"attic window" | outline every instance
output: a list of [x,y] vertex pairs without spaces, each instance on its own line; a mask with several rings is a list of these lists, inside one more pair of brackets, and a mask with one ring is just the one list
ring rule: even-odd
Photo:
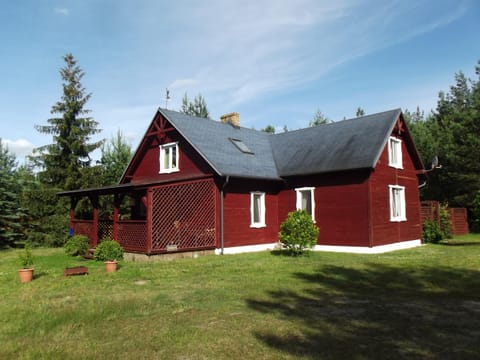
[[389,140],[388,144],[389,164],[390,166],[398,169],[402,169],[403,168],[402,159],[402,142],[401,140],[394,137],[390,137]]
[[230,141],[242,152],[248,154],[253,154],[255,153],[248,148],[248,147],[242,140],[233,138],[229,138]]
[[178,162],[178,143],[174,142],[176,143],[171,143],[160,145],[160,173],[169,173],[179,171]]

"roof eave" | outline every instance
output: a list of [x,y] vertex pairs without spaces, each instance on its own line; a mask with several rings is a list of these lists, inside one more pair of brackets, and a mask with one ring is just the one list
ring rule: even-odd
[[229,176],[229,174],[225,174],[220,171],[208,158],[204,153],[200,151],[196,145],[182,132],[174,121],[172,121],[162,110],[164,109],[158,108],[157,112],[159,113],[169,121],[172,125],[179,133],[189,144],[207,163],[215,172],[218,176]]

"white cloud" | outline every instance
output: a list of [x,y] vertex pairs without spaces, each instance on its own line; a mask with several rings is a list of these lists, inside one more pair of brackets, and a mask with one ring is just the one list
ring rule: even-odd
[[182,11],[181,7],[170,9],[168,15],[176,31],[172,40],[159,49],[159,57],[167,48],[176,73],[188,73],[194,75],[187,79],[179,78],[170,82],[171,89],[188,87],[190,91],[200,91],[207,99],[212,96],[217,104],[228,106],[246,102],[274,92],[285,91],[315,81],[339,65],[354,59],[403,42],[416,36],[432,31],[457,19],[465,13],[465,3],[443,3],[438,14],[430,11],[431,1],[419,0],[412,9],[412,4],[398,1],[348,0],[327,1],[311,0],[267,0],[263,1],[247,0],[241,2],[213,0],[207,0],[198,5],[190,6],[188,12]]
[[56,14],[66,16],[68,16],[70,12],[71,11],[67,8],[54,8],[55,15]]
[[186,79],[177,79],[172,82],[167,88],[171,90],[186,88],[190,86],[193,86],[198,84],[198,81],[195,79],[188,78]]
[[8,147],[9,152],[14,153],[18,160],[24,159],[26,156],[31,154],[35,146],[32,143],[25,139],[23,139],[13,140],[5,139],[1,141]]

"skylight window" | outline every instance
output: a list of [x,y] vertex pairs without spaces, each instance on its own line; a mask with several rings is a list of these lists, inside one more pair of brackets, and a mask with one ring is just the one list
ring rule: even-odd
[[248,147],[242,140],[233,138],[229,138],[230,141],[242,152],[248,154],[254,154],[254,152],[248,148]]

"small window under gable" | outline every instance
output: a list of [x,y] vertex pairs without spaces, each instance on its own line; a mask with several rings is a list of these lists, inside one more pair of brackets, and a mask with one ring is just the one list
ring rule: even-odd
[[314,187],[306,187],[300,188],[295,189],[296,193],[296,210],[304,210],[311,215],[313,221],[315,222],[315,210]]
[[160,145],[160,157],[159,161],[160,165],[160,173],[169,173],[179,171],[179,159],[178,142],[170,143]]
[[251,223],[250,227],[258,228],[266,226],[265,219],[265,193],[261,192],[251,192]]
[[402,150],[402,142],[400,139],[393,137],[389,137],[388,145],[389,165],[390,166],[395,167],[393,168],[403,169]]
[[253,155],[254,153],[242,140],[234,138],[229,138],[230,141],[234,144],[237,149],[244,153]]
[[405,192],[405,187],[396,185],[389,185],[390,212],[390,221],[394,222],[407,221],[406,215]]

